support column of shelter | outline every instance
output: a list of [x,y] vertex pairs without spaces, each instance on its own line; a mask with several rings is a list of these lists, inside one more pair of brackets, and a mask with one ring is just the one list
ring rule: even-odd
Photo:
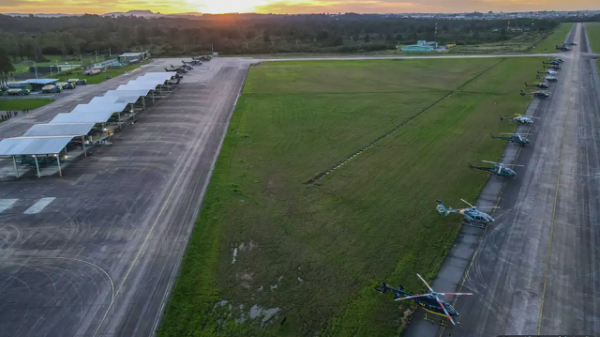
[[59,177],[62,177],[62,173],[60,159],[60,152],[59,154],[55,154],[55,155],[57,159],[58,168],[59,172]]
[[35,162],[36,170],[38,178],[42,177],[41,176],[40,172],[39,165],[37,158],[36,154],[35,156],[34,154],[33,157]]
[[18,180],[19,176],[19,172],[16,160],[16,156],[13,155],[12,157],[15,170],[16,174],[16,177]]
[[82,143],[82,148],[84,155],[84,157],[87,157],[87,153],[85,143],[85,136],[82,135],[81,137]]

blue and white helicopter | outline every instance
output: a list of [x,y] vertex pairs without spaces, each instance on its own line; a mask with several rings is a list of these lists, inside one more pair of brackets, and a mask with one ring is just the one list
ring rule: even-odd
[[503,134],[506,135],[510,135],[510,137],[498,136],[491,135],[492,139],[498,139],[507,141],[520,145],[524,147],[525,145],[530,143],[530,140],[523,135],[516,133],[512,133],[514,134]]
[[447,318],[453,325],[456,325],[454,319],[458,318],[459,315],[452,305],[440,299],[438,296],[457,296],[474,295],[471,293],[438,293],[434,291],[421,275],[416,274],[427,287],[430,293],[424,294],[414,295],[405,291],[401,285],[397,290],[389,286],[383,280],[381,285],[374,287],[377,291],[384,294],[390,291],[394,293],[395,301],[409,300],[413,300],[419,304],[424,310],[432,314]]
[[518,115],[515,117],[503,117],[501,114],[500,117],[500,121],[506,120],[521,123],[519,124],[533,125],[534,123],[533,119],[532,118],[520,115]]
[[474,206],[462,199],[461,200],[471,207],[467,208],[461,209],[454,209],[451,207],[446,208],[446,207],[441,200],[437,200],[437,205],[436,210],[441,214],[447,216],[451,213],[460,214],[464,216],[464,223],[475,227],[484,228],[490,223],[495,221],[491,216],[486,213],[479,210]]
[[523,167],[523,165],[507,164],[484,160],[483,162],[493,164],[495,166],[491,167],[476,166],[469,164],[469,169],[475,169],[490,172],[498,176],[502,177],[511,178],[516,177],[516,172],[510,167],[514,167],[518,166]]

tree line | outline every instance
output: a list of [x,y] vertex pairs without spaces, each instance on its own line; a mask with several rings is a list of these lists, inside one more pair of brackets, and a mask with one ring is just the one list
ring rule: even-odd
[[[348,13],[343,15],[270,15],[248,14],[206,15],[196,18],[178,18],[104,17],[96,15],[87,15],[75,17],[45,18],[32,16],[26,17],[12,17],[0,15],[0,46],[13,61],[25,59],[44,61],[44,55],[59,55],[76,58],[83,54],[115,54],[135,50],[149,50],[155,56],[172,56],[217,51],[224,54],[248,54],[318,52],[352,52],[393,49],[399,44],[414,44],[418,40],[435,40],[442,44],[474,44],[506,40],[518,34],[507,30],[507,20],[449,20],[417,19]],[[510,27],[525,28],[533,32],[545,32],[553,29],[559,23],[555,20],[511,19]]]

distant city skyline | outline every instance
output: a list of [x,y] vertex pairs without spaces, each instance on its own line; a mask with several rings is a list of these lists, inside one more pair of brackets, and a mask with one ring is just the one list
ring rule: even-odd
[[79,14],[103,14],[109,12],[126,12],[130,10],[149,10],[166,14],[192,12],[211,13],[215,14],[236,12],[243,13],[255,12],[260,13],[291,14],[354,12],[361,13],[446,13],[502,11],[507,12],[539,11],[546,10],[570,11],[585,10],[600,10],[600,0],[574,0],[570,1],[554,0],[543,1],[539,0],[415,0],[170,0],[105,0],[94,2],[87,0],[64,0],[58,2],[54,0],[0,0],[0,13],[31,13],[35,14],[52,13]]

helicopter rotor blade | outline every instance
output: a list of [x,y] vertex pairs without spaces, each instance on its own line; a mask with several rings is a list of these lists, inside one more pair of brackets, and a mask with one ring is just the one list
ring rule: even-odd
[[462,201],[471,207],[473,208],[476,206],[474,206],[468,202],[463,199],[460,200]]
[[449,296],[470,296],[474,294],[472,293],[436,293],[436,295]]
[[400,298],[396,298],[395,301],[399,301],[413,299],[422,297],[426,297],[430,295],[428,294],[422,294],[420,295],[416,295]]
[[441,300],[436,296],[435,297],[438,303],[443,310],[445,314],[450,321],[453,325],[456,325],[454,321],[450,315],[449,314],[447,310]]
[[417,275],[421,280],[427,287],[432,294],[434,292],[432,288],[430,286],[421,275],[417,274]]
[[482,162],[493,164],[497,164],[497,162],[490,161],[486,160],[482,160]]

